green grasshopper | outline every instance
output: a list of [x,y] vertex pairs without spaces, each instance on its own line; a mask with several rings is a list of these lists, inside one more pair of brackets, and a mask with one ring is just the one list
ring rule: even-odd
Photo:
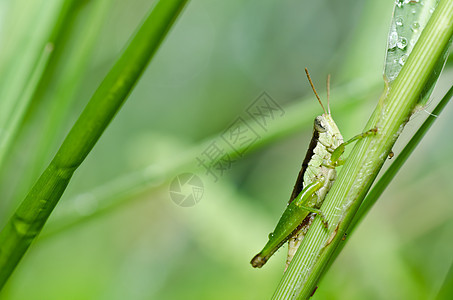
[[332,118],[330,111],[330,76],[327,77],[327,98],[328,110],[327,113],[309,75],[308,70],[305,69],[306,75],[314,93],[324,112],[325,113],[315,118],[313,134],[308,150],[304,159],[288,204],[275,229],[269,236],[269,240],[260,253],[257,254],[251,261],[252,266],[256,268],[262,267],[275,252],[287,241],[289,241],[288,254],[286,266],[288,266],[313,220],[316,214],[320,216],[326,228],[328,227],[328,223],[320,208],[336,177],[336,167],[343,163],[341,157],[347,144],[371,134],[376,133],[377,129],[373,129],[358,135],[345,142],[336,124]]

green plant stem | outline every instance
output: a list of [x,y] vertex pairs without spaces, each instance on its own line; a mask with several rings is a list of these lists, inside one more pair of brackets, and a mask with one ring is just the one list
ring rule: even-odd
[[100,85],[67,136],[54,158],[35,184],[14,214],[0,233],[0,288],[2,288],[9,277],[32,242],[39,233],[67,186],[74,172],[84,160],[122,105],[165,36],[187,1],[188,0],[162,0],[156,4],[121,56]]
[[353,232],[356,227],[363,219],[393,179],[423,138],[442,111],[453,96],[453,86],[452,86],[429,116],[404,148],[397,156],[394,161],[374,186],[363,201],[363,202],[348,229],[348,237]]
[[296,254],[291,264],[280,282],[274,295],[274,299],[308,299],[315,289],[331,258],[379,171],[417,103],[429,78],[446,47],[449,47],[453,33],[453,0],[442,0],[435,11],[399,75],[390,88],[386,88],[365,129],[378,127],[378,131],[375,136],[363,139],[357,142],[331,190],[325,200],[322,209],[329,221],[329,230],[324,229],[320,220],[316,218]]
[[377,200],[382,194],[415,149],[439,115],[453,96],[453,86],[452,86],[429,116],[404,148],[398,155],[390,166],[366,196],[348,228],[346,234],[348,238],[341,241],[328,265],[329,266],[334,262],[336,258],[350,239],[354,231],[376,202]]

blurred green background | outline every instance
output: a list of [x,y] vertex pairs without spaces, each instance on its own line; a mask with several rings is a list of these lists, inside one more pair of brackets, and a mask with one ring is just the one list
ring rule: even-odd
[[[265,243],[287,202],[311,136],[313,115],[303,107],[315,107],[318,115],[321,111],[304,76],[304,67],[308,68],[319,91],[325,91],[326,74],[332,74],[332,107],[336,102],[335,90],[352,82],[364,88],[360,93],[348,89],[353,104],[332,112],[346,139],[360,132],[376,104],[383,86],[382,71],[388,30],[394,1],[322,1],[194,0],[189,2],[121,111],[77,172],[39,239],[32,246],[0,295],[2,299],[269,299],[283,273],[286,249],[280,250],[262,270],[253,269],[248,262]],[[436,294],[452,261],[453,212],[451,174],[453,145],[448,128],[453,125],[453,110],[448,107],[351,240],[317,290],[313,299],[428,299]],[[18,135],[0,172],[0,222],[2,226],[55,152],[67,132],[154,1],[135,0],[79,1],[71,11],[71,21],[64,36],[57,41],[49,70],[25,116]],[[0,27],[2,88],[18,79],[12,75],[22,67],[26,69],[31,53],[38,53],[43,41],[39,39],[61,2],[57,0],[0,0]],[[233,162],[216,180],[196,163],[206,148],[204,140],[221,141],[221,135],[239,117],[246,118],[248,108],[264,91],[285,111],[264,129],[255,129],[262,139],[275,129],[276,137],[258,145]],[[107,190],[127,184],[123,176],[143,169],[165,173],[150,186],[122,196],[122,203],[71,226],[62,227],[68,219],[87,216],[104,206],[90,191],[106,185]],[[158,169],[187,157],[188,164],[176,173],[195,173],[203,182],[204,192],[200,202],[191,207],[180,207],[170,199],[169,184],[176,174]],[[71,100],[64,118],[50,125],[57,138],[44,145],[47,149],[44,156],[37,156],[37,145],[42,144],[47,119],[55,102],[65,97]],[[453,81],[452,65],[448,63],[426,110],[431,110]],[[395,156],[429,113],[420,110],[411,120],[394,150]],[[311,121],[288,133],[271,127],[279,122],[284,124],[291,113]],[[71,79],[72,62],[78,54],[87,61],[79,81]],[[90,34],[94,35],[90,51],[81,52],[82,42]],[[131,180],[139,185],[141,177]]]

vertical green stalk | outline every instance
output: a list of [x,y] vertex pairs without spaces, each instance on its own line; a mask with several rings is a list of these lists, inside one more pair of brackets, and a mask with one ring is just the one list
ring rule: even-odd
[[331,190],[327,196],[322,209],[331,224],[326,232],[320,221],[317,217],[282,279],[274,295],[274,299],[308,299],[315,289],[332,256],[381,167],[386,159],[388,154],[409,118],[421,94],[446,47],[450,46],[453,33],[453,0],[442,0],[439,4],[408,59],[394,83],[385,90],[365,129],[377,127],[378,131],[375,136],[363,139],[357,142]]
[[39,233],[67,186],[74,172],[84,160],[122,105],[184,6],[188,0],[161,0],[156,4],[116,63],[107,75],[94,94],[67,136],[54,158],[35,184],[14,214],[0,233],[0,288],[2,288],[9,277],[32,242]]

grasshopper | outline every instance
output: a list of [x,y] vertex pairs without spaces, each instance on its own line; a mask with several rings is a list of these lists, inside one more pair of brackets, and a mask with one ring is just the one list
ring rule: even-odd
[[336,167],[344,163],[341,157],[347,144],[371,134],[376,133],[376,128],[360,134],[345,142],[336,124],[332,118],[330,110],[330,76],[327,77],[327,111],[326,111],[309,75],[308,71],[305,67],[306,75],[314,93],[324,112],[323,114],[315,117],[313,135],[304,159],[288,204],[275,229],[269,236],[269,240],[262,250],[251,261],[252,267],[261,268],[268,260],[285,242],[289,240],[288,255],[286,265],[287,268],[313,220],[316,215],[320,216],[327,229],[328,223],[320,208],[336,177]]

